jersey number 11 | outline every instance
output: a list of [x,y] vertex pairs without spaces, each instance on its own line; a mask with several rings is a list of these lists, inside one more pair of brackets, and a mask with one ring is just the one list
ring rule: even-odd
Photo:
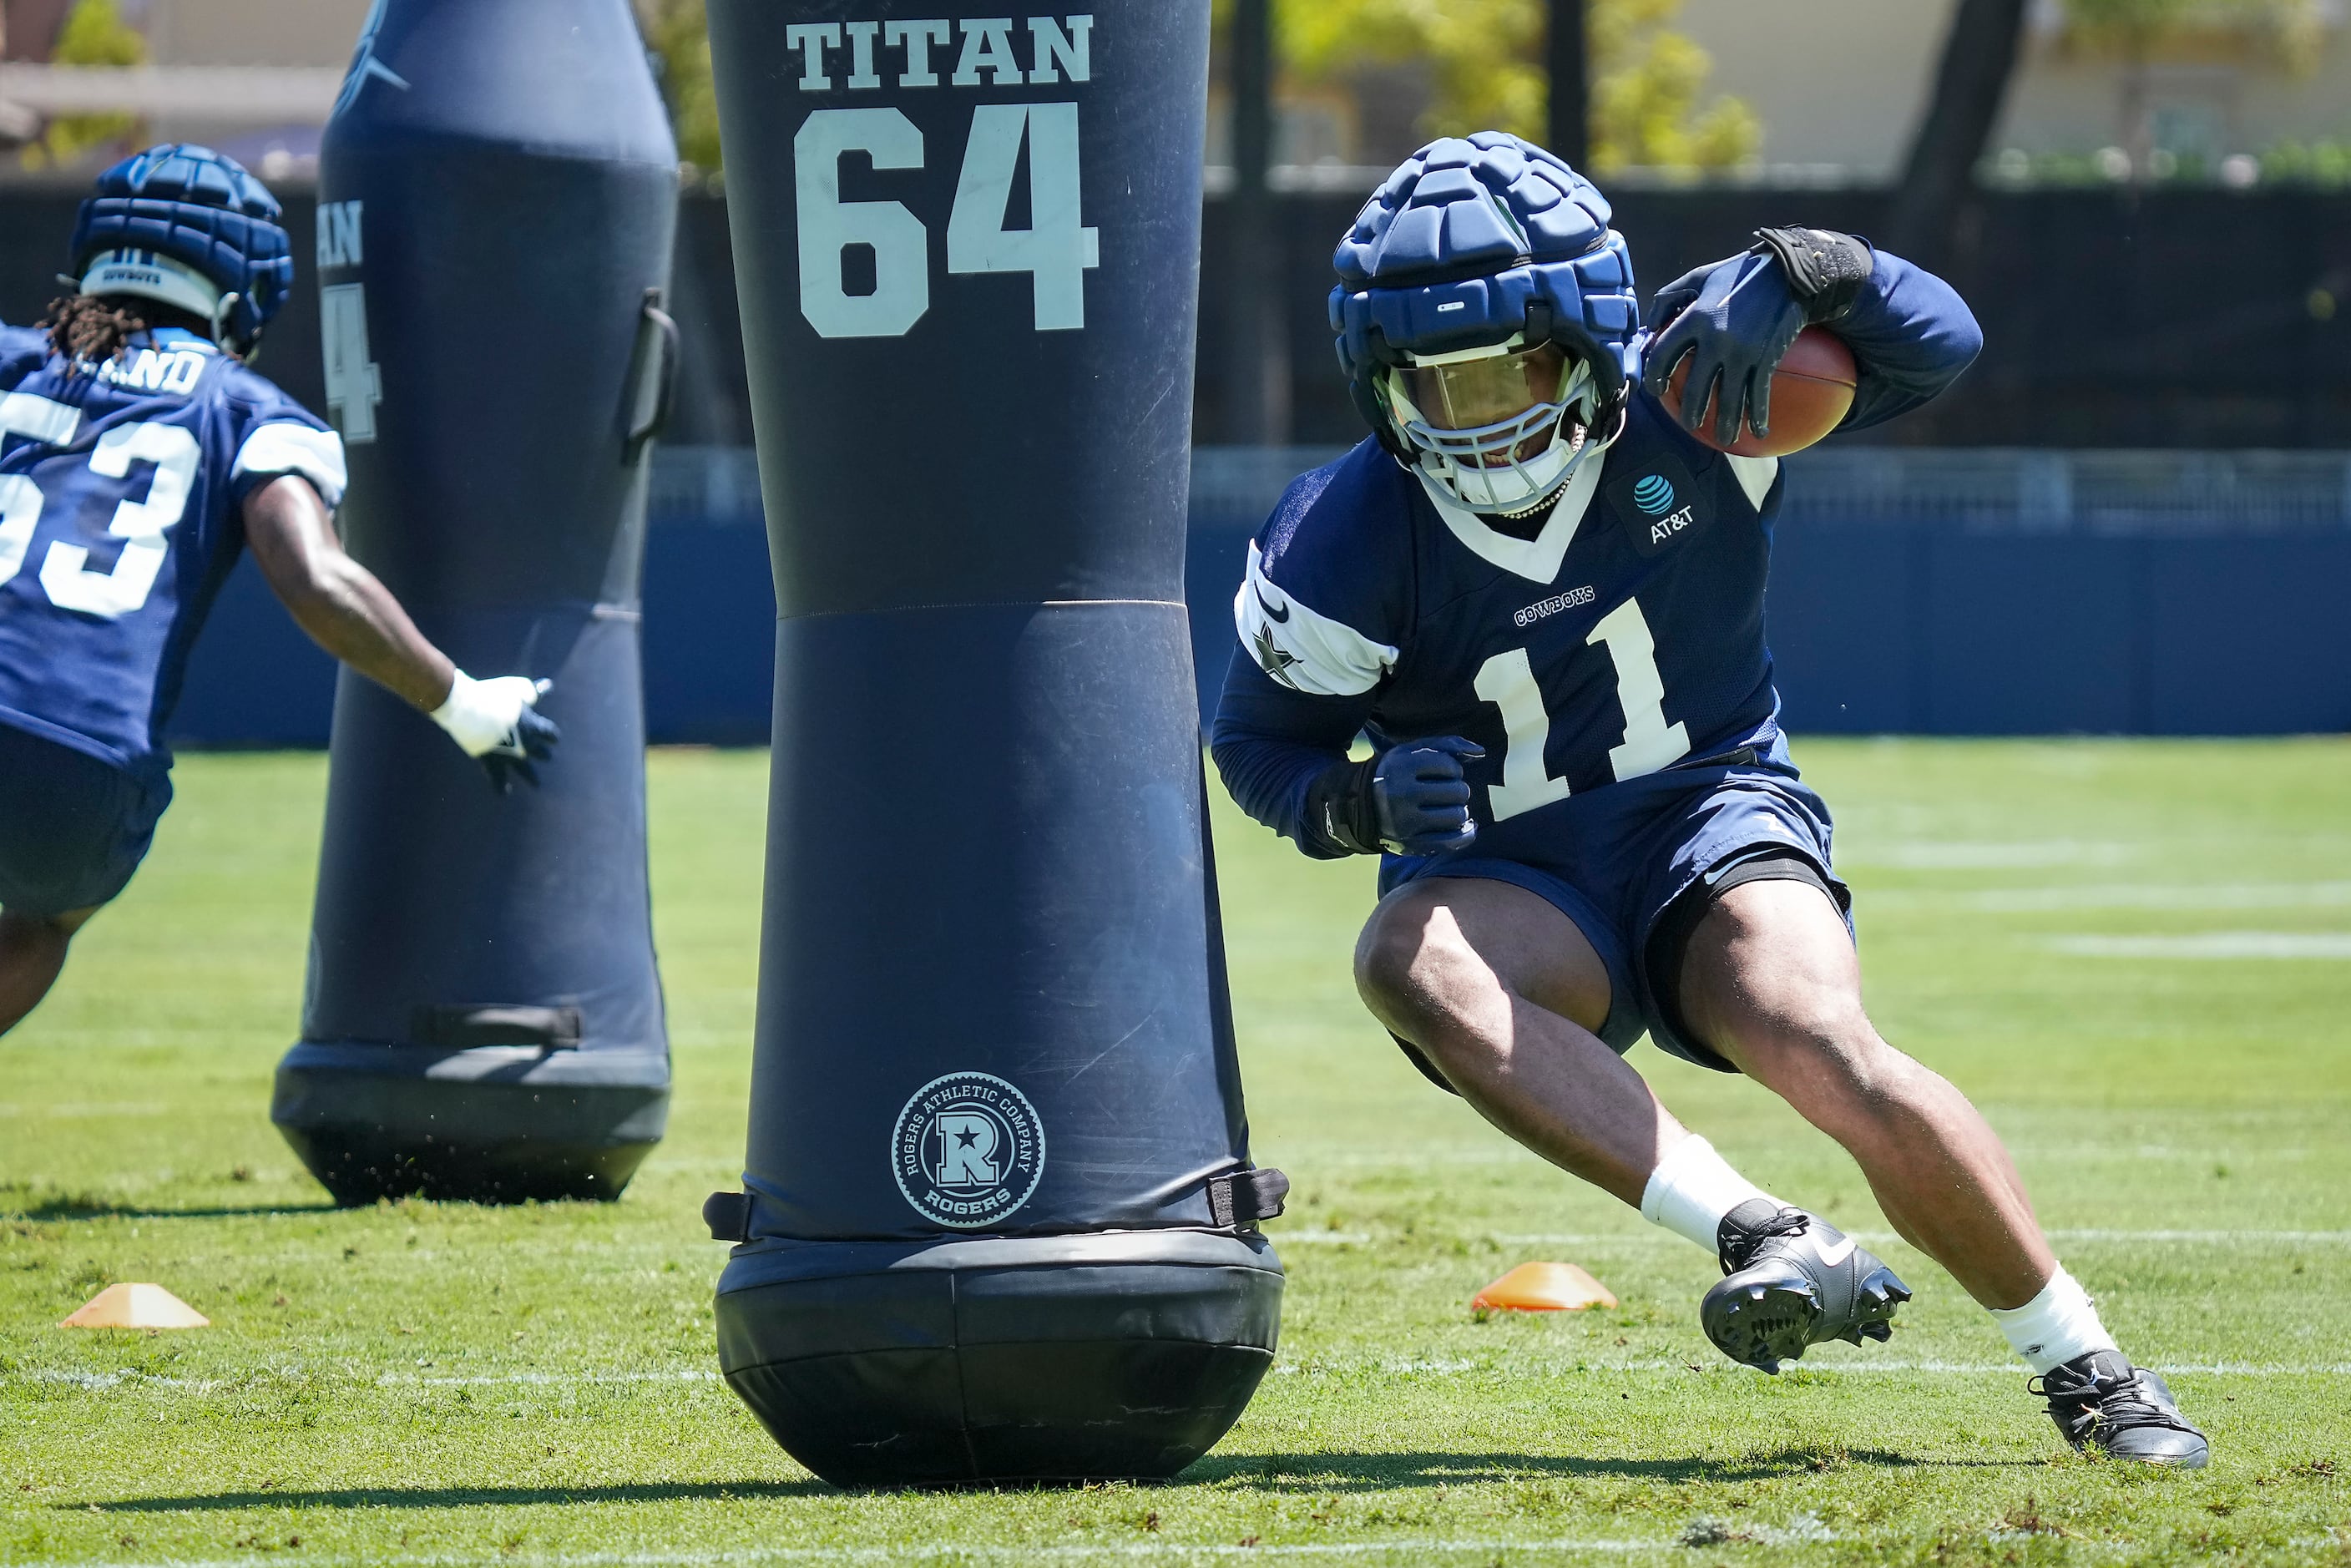
[[[1627,600],[1596,624],[1586,642],[1606,646],[1616,672],[1618,695],[1625,717],[1625,739],[1609,752],[1614,779],[1622,780],[1657,771],[1687,754],[1691,744],[1684,723],[1667,723],[1663,714],[1664,685],[1656,664],[1655,640],[1636,601]],[[1519,646],[1488,658],[1473,684],[1478,696],[1499,709],[1507,737],[1502,782],[1489,787],[1489,807],[1497,822],[1571,795],[1569,780],[1550,776],[1544,754],[1552,723],[1526,648]]]

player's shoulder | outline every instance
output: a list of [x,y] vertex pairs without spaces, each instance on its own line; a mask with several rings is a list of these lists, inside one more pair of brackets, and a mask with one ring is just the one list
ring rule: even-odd
[[1635,484],[1654,476],[1679,490],[1684,476],[1693,486],[1714,488],[1726,498],[1737,497],[1758,515],[1767,510],[1781,471],[1780,459],[1770,457],[1744,457],[1727,455],[1698,440],[1646,386],[1636,387],[1627,402],[1625,426],[1607,455],[1607,475],[1612,486],[1631,476]]
[[0,389],[13,389],[23,380],[39,371],[51,357],[50,340],[46,330],[38,328],[16,327],[0,323]]
[[1341,457],[1299,476],[1289,486],[1259,535],[1258,544],[1268,565],[1287,560],[1303,570],[1328,561],[1400,559],[1410,533],[1414,480],[1374,439],[1366,438]]
[[225,406],[265,419],[281,418],[309,424],[321,423],[267,377],[225,353],[210,384],[213,396]]

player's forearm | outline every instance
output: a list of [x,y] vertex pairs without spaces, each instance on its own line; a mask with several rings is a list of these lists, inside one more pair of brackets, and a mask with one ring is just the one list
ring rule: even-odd
[[1887,252],[1876,252],[1871,273],[1849,312],[1831,329],[1852,349],[1861,373],[1855,401],[1841,428],[1855,429],[1882,423],[1925,404],[1950,385],[1975,359],[1982,345],[1981,329],[1966,304],[1950,286],[1928,271]]
[[303,583],[279,592],[297,622],[318,644],[342,662],[428,714],[440,706],[449,696],[456,674],[454,663],[422,634],[392,594],[364,568],[344,556],[316,562]]
[[1250,817],[1297,843],[1302,852],[1315,858],[1336,858],[1354,852],[1323,834],[1316,822],[1311,796],[1316,780],[1345,762],[1348,747],[1364,723],[1367,704],[1351,699],[1311,696],[1287,690],[1271,682],[1245,653],[1237,650],[1211,730],[1211,756],[1230,795]]

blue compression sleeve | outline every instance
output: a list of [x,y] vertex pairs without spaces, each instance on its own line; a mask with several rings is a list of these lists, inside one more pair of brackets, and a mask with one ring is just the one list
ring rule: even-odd
[[1249,816],[1297,843],[1302,852],[1317,859],[1341,858],[1347,852],[1327,842],[1308,821],[1308,794],[1314,779],[1346,758],[1347,750],[1371,713],[1372,697],[1318,696],[1295,692],[1276,683],[1237,643],[1211,731],[1211,755],[1229,793]]
[[1850,346],[1861,372],[1855,402],[1838,429],[1852,430],[1882,423],[1925,404],[1949,387],[1977,356],[1982,347],[1981,329],[1959,295],[1939,277],[1884,250],[1875,252],[1873,270],[1850,312],[1831,329]]

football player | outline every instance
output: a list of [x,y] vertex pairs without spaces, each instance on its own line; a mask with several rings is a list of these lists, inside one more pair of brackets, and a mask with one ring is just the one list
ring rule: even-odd
[[548,755],[558,731],[534,706],[548,687],[521,675],[475,681],[423,637],[381,583],[343,552],[330,518],[347,479],[340,437],[244,363],[289,293],[294,269],[277,202],[235,162],[199,146],[162,145],[109,169],[80,209],[70,246],[74,295],[56,300],[40,329],[0,328],[0,1034],[28,1014],[56,980],[74,933],[129,883],[171,798],[165,733],[192,647],[216,593],[246,545],[298,622],[326,650],[407,700],[489,767],[498,788]]
[[[1762,631],[1769,534],[1783,485],[1776,459],[1728,456],[1688,434],[1713,399],[1717,442],[1769,427],[1771,372],[1801,329],[1821,324],[1850,346],[1860,371],[1845,429],[1879,424],[1937,396],[1979,351],[1978,326],[1949,286],[1855,236],[1802,228],[1761,230],[1752,248],[1678,279],[1639,321],[1627,250],[1598,191],[1557,158],[1510,135],[1484,133],[1425,147],[1376,191],[1338,247],[1331,314],[1342,363],[1373,437],[1293,484],[1250,546],[1236,612],[1240,640],[1212,731],[1215,762],[1238,802],[1314,858],[1381,854],[1380,898],[1356,948],[1359,992],[1419,1068],[1527,1147],[1717,1255],[1724,1277],[1701,1301],[1702,1328],[1726,1355],[1770,1373],[1823,1340],[1884,1340],[1909,1291],[1886,1265],[1815,1214],[1759,1189],[1670,1114],[1621,1054],[1645,1033],[1670,1055],[1762,1082],[1855,1156],[1893,1226],[1991,1311],[2068,1442],[2121,1458],[2202,1466],[2208,1448],[2158,1376],[2129,1363],[2041,1234],[2017,1170],[1994,1133],[1956,1087],[1880,1039],[1864,1010],[1845,885],[1834,874],[1829,811],[1790,762]],[[1681,363],[1691,371],[1677,408],[1660,400]]]

